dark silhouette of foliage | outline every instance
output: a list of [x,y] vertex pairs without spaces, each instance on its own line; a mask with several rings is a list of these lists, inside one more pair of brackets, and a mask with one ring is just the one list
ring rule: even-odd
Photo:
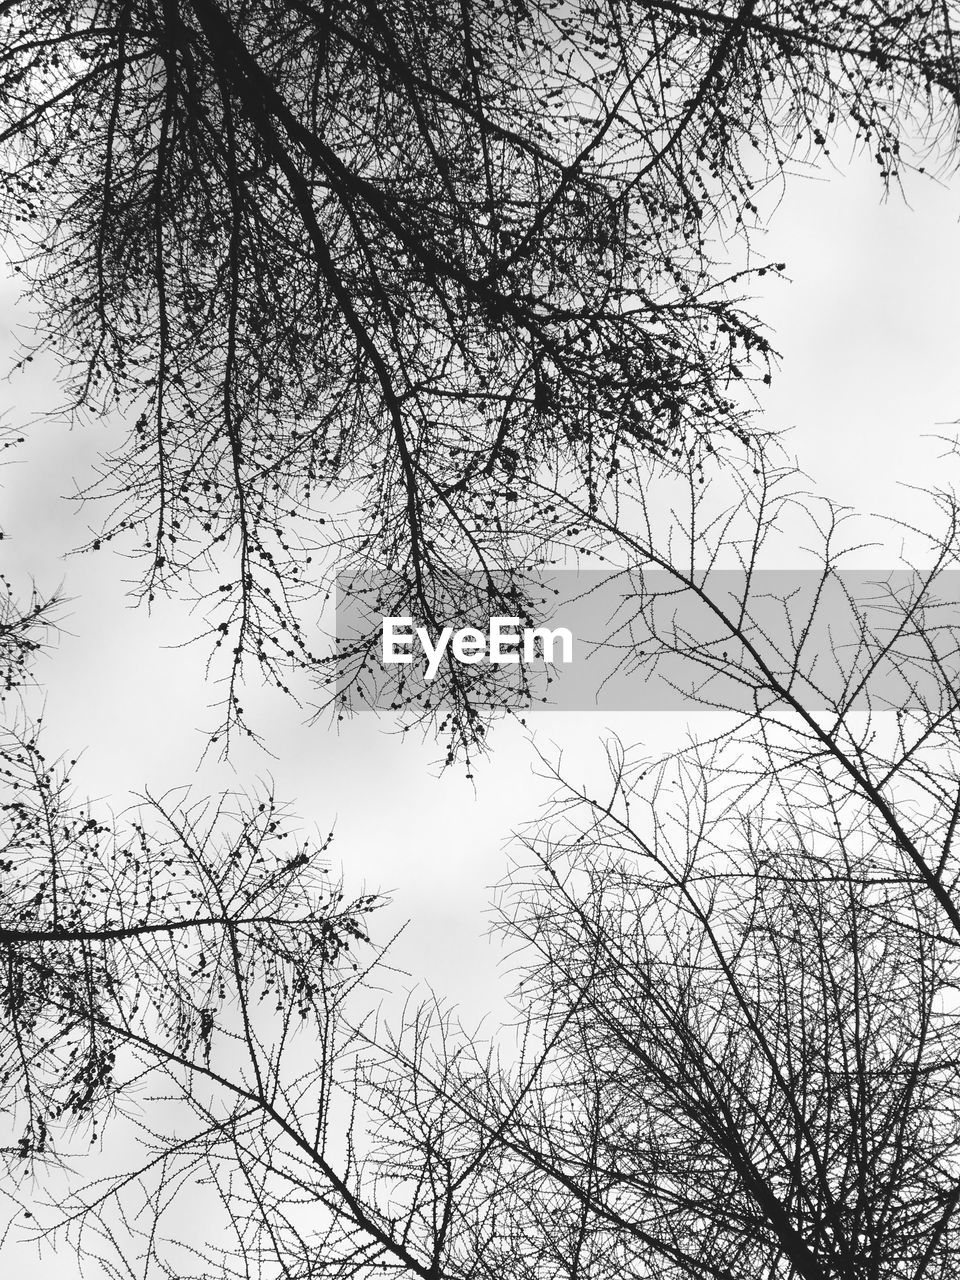
[[[49,639],[62,600],[58,594],[43,596],[34,588],[25,604],[19,597],[6,574],[0,573],[0,705],[5,713],[9,713],[10,694],[21,689],[31,678],[30,667],[35,656]],[[18,437],[7,427],[0,423],[0,458],[8,450],[23,443],[23,437]],[[0,528],[0,542],[4,539],[4,532]]]
[[348,903],[324,864],[329,842],[298,839],[287,812],[268,794],[195,802],[185,793],[157,798],[147,796],[119,820],[72,798],[68,763],[47,760],[36,735],[7,734],[0,750],[2,841],[0,849],[0,1105],[11,1134],[8,1161],[56,1159],[58,1140],[82,1124],[97,1129],[130,1084],[122,1070],[139,1044],[165,1061],[186,1063],[195,1052],[208,1064],[214,1032],[249,1038],[256,1034],[249,1023],[234,1029],[231,999],[237,985],[256,987],[260,998],[289,1002],[291,1015],[300,1020],[318,1012],[351,970],[351,948],[366,940],[364,917],[378,902],[373,895]]
[[[4,223],[25,245],[19,267],[40,305],[42,338],[63,352],[77,408],[119,403],[132,429],[91,489],[115,505],[93,545],[132,531],[147,558],[145,595],[176,585],[208,597],[210,636],[228,657],[227,727],[243,721],[240,676],[251,659],[286,689],[292,665],[328,679],[298,602],[326,583],[331,552],[345,573],[387,567],[394,610],[433,625],[452,584],[486,578],[509,605],[520,573],[553,541],[589,542],[596,511],[614,515],[628,478],[645,483],[649,458],[667,462],[756,446],[741,388],[768,373],[771,349],[757,322],[737,304],[736,268],[718,259],[717,239],[754,221],[763,187],[849,129],[873,152],[888,184],[906,164],[904,139],[933,147],[955,127],[958,86],[953,5],[613,2],[377,3],[114,0],[84,4],[18,1],[4,7],[0,85]],[[455,746],[481,741],[486,708],[480,690],[446,689]],[[583,519],[556,503],[555,491],[576,497]]]
[[22,688],[30,677],[29,668],[36,653],[42,648],[51,628],[60,601],[55,597],[42,597],[34,592],[25,606],[17,600],[12,586],[6,576],[0,574],[0,699],[4,700],[15,690]]

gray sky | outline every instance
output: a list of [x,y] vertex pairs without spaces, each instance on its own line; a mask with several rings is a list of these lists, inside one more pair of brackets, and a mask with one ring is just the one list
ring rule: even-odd
[[[110,549],[85,557],[68,556],[96,520],[62,496],[87,479],[98,449],[115,436],[116,424],[98,424],[80,433],[41,418],[29,426],[29,444],[3,472],[4,567],[20,585],[34,578],[43,590],[61,583],[71,598],[59,647],[36,670],[46,689],[47,749],[83,756],[73,775],[80,791],[121,808],[126,794],[148,785],[155,793],[190,781],[201,794],[271,776],[279,795],[291,801],[306,826],[337,827],[333,858],[342,863],[348,891],[377,888],[393,891],[394,905],[380,922],[384,933],[410,919],[393,959],[417,981],[427,980],[474,1019],[496,1001],[498,953],[484,937],[489,888],[505,870],[504,844],[515,825],[534,817],[550,788],[535,775],[534,752],[523,730],[509,723],[494,730],[492,758],[479,764],[473,785],[456,768],[438,776],[439,747],[408,734],[403,742],[372,715],[359,717],[335,735],[322,724],[305,728],[301,713],[276,694],[252,699],[272,757],[242,745],[228,767],[209,759],[197,768],[203,742],[197,726],[212,724],[215,693],[205,686],[205,648],[173,648],[192,633],[182,605],[160,601],[152,617],[128,607],[124,592],[137,567]],[[910,209],[896,195],[884,204],[874,168],[859,160],[845,176],[794,181],[759,249],[766,258],[785,260],[792,283],[775,282],[757,308],[784,360],[766,399],[766,426],[793,429],[788,443],[817,490],[857,509],[925,520],[926,504],[903,486],[943,480],[942,448],[930,436],[960,416],[960,365],[955,356],[960,323],[960,181],[944,187],[921,179],[910,184]],[[696,718],[675,712],[615,717],[567,712],[536,717],[535,734],[544,750],[562,750],[574,776],[597,777],[600,737],[607,728],[657,751],[696,729]],[[52,364],[39,358],[5,384],[8,421],[26,426],[55,401]],[[0,330],[0,365],[7,363],[27,314],[8,285]],[[861,562],[875,567],[881,557],[866,552]]]
[[[70,600],[58,649],[37,668],[47,692],[45,718],[51,750],[84,754],[74,776],[81,791],[121,807],[124,795],[148,785],[154,792],[188,783],[209,792],[268,776],[309,825],[338,827],[334,847],[349,885],[394,890],[397,917],[415,921],[402,956],[413,972],[445,983],[452,998],[475,987],[474,965],[488,967],[493,959],[479,939],[487,888],[503,871],[502,843],[516,824],[533,816],[549,789],[533,775],[533,754],[523,729],[506,722],[494,731],[492,757],[479,764],[474,785],[457,768],[438,776],[439,747],[410,732],[402,742],[389,724],[364,715],[333,733],[324,723],[305,727],[301,711],[274,692],[248,698],[271,756],[242,743],[228,766],[208,758],[197,768],[218,690],[205,683],[206,646],[182,646],[198,625],[181,602],[159,600],[152,615],[130,605],[125,593],[140,566],[110,548],[83,556],[69,555],[97,523],[97,514],[63,497],[90,480],[98,451],[119,439],[117,423],[95,423],[81,431],[36,416],[57,402],[52,361],[38,358],[7,382],[7,420],[28,430],[29,443],[3,472],[4,562],[16,580],[50,589],[61,582]],[[960,328],[960,182],[948,188],[920,179],[911,184],[909,209],[897,195],[885,202],[873,167],[860,159],[847,175],[794,180],[758,250],[770,260],[786,260],[791,283],[776,281],[756,306],[784,360],[766,397],[764,425],[791,429],[786,441],[817,491],[858,510],[924,520],[927,504],[905,487],[942,479],[941,446],[930,437],[960,415],[960,379],[954,348]],[[562,749],[568,759],[598,760],[597,740],[607,727],[655,749],[683,736],[688,717],[676,714],[619,717],[569,713],[535,717],[536,740]],[[0,362],[7,363],[30,317],[8,285],[0,334]],[[861,553],[868,567],[878,564],[877,554]]]

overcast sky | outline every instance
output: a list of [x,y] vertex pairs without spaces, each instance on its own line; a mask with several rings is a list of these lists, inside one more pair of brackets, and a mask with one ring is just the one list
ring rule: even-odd
[[[26,430],[29,443],[3,472],[4,564],[20,584],[34,577],[43,590],[62,584],[70,600],[58,649],[37,670],[46,688],[48,745],[53,751],[86,752],[74,775],[81,790],[120,806],[126,794],[148,785],[156,791],[190,782],[202,791],[234,787],[268,774],[309,825],[338,826],[335,847],[350,885],[392,889],[400,915],[416,921],[415,938],[403,950],[419,973],[447,983],[454,997],[486,953],[468,943],[480,935],[486,889],[503,867],[502,843],[515,824],[534,815],[546,789],[532,774],[533,753],[522,729],[506,722],[493,733],[494,753],[476,769],[474,785],[457,768],[437,776],[438,746],[410,734],[401,742],[388,723],[363,715],[335,734],[323,724],[306,727],[301,712],[278,694],[252,698],[270,755],[242,744],[230,765],[199,759],[217,690],[205,684],[206,646],[176,647],[197,628],[181,603],[160,601],[152,615],[131,607],[125,594],[138,566],[111,549],[80,557],[68,554],[96,526],[97,514],[64,497],[91,478],[98,451],[119,438],[115,422],[73,431],[36,415],[57,402],[52,363],[38,358],[7,382],[7,419]],[[782,369],[767,394],[764,425],[790,431],[787,441],[817,491],[860,510],[924,519],[926,504],[906,487],[942,479],[941,448],[931,437],[960,415],[956,338],[960,330],[959,188],[915,178],[906,204],[896,195],[884,203],[875,170],[861,160],[845,175],[795,180],[758,249],[771,260],[785,260],[790,283],[776,281],[756,305],[782,355]],[[537,739],[587,763],[605,726],[652,746],[683,735],[688,718],[678,713],[611,718],[567,712],[535,719]],[[31,319],[9,284],[5,295],[0,360],[9,363]]]
[[[377,888],[393,891],[394,905],[380,923],[384,933],[410,919],[394,961],[478,1018],[498,990],[496,949],[484,939],[488,889],[505,871],[504,844],[514,826],[533,817],[550,789],[535,773],[534,751],[524,731],[511,723],[494,730],[492,758],[478,764],[473,784],[457,768],[438,774],[439,747],[408,734],[402,743],[387,723],[363,715],[335,734],[323,725],[304,727],[302,713],[275,694],[253,699],[271,756],[242,745],[230,765],[199,759],[216,692],[205,685],[205,647],[174,647],[192,633],[182,605],[161,603],[152,616],[129,607],[124,592],[137,567],[109,548],[88,557],[69,556],[97,519],[62,496],[89,478],[98,449],[115,437],[116,424],[106,423],[78,432],[36,416],[57,402],[52,364],[38,359],[6,384],[7,419],[29,427],[29,444],[3,473],[4,568],[19,585],[34,577],[42,590],[62,585],[71,598],[59,647],[37,669],[46,693],[47,746],[53,753],[85,751],[74,775],[79,790],[121,809],[128,794],[147,785],[155,792],[190,782],[202,794],[272,776],[279,795],[291,801],[307,827],[337,828],[333,849],[350,891]],[[884,204],[875,169],[860,161],[844,176],[793,181],[761,248],[765,257],[786,261],[790,283],[775,281],[757,307],[782,355],[782,368],[766,398],[764,426],[792,430],[788,443],[817,490],[859,510],[925,519],[926,504],[906,487],[943,480],[942,448],[930,437],[960,417],[960,288],[960,184],[911,183],[909,209],[897,195]],[[596,774],[601,736],[608,728],[655,751],[696,729],[696,718],[679,712],[620,717],[566,713],[535,718],[536,741],[547,751],[563,751],[574,776]],[[28,317],[11,283],[4,294],[0,360],[9,362]]]

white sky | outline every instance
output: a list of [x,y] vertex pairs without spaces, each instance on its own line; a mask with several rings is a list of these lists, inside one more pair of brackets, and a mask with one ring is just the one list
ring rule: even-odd
[[[191,634],[180,607],[161,603],[152,618],[127,606],[124,586],[138,568],[109,548],[85,558],[67,556],[96,520],[61,497],[86,478],[108,425],[81,433],[41,420],[30,426],[30,444],[2,474],[3,567],[21,585],[33,577],[43,590],[62,584],[72,598],[59,648],[37,668],[46,689],[47,749],[83,756],[73,775],[80,790],[121,809],[126,794],[148,785],[154,792],[189,782],[203,793],[269,776],[309,826],[338,827],[333,856],[342,862],[348,892],[379,888],[393,891],[394,905],[381,921],[383,932],[411,920],[393,958],[418,981],[427,980],[474,1020],[496,999],[498,953],[484,938],[488,889],[505,871],[504,843],[513,827],[532,817],[550,789],[533,774],[533,752],[521,729],[507,724],[493,733],[493,758],[479,764],[473,785],[456,769],[437,777],[438,748],[407,735],[403,742],[369,715],[346,724],[338,737],[322,725],[305,728],[300,713],[277,694],[262,701],[261,727],[275,759],[242,747],[229,768],[210,761],[197,768],[203,742],[197,727],[213,723],[205,709],[217,694],[204,686],[205,648],[171,648]],[[789,443],[817,490],[858,509],[923,519],[924,503],[902,486],[942,481],[941,447],[925,437],[960,416],[960,227],[960,180],[945,188],[919,179],[910,186],[911,209],[895,196],[885,204],[874,169],[858,161],[847,176],[794,181],[760,249],[765,258],[786,261],[792,283],[774,283],[758,308],[784,361],[767,398],[766,425],[793,428]],[[600,735],[607,727],[656,751],[683,736],[693,719],[680,713],[611,717],[569,712],[536,718],[537,741],[563,750],[576,777],[598,768]],[[52,365],[38,359],[4,385],[8,421],[25,425],[55,400]],[[10,285],[5,292],[0,334],[0,368],[14,351],[17,326],[30,320]],[[35,1274],[18,1256],[18,1275]]]

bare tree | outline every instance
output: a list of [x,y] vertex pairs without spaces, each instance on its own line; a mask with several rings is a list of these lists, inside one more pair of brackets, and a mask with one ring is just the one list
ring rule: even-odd
[[526,1265],[509,1274],[859,1277],[952,1275],[957,1267],[955,1217],[958,1201],[956,951],[936,934],[936,908],[908,864],[830,784],[793,794],[769,782],[766,797],[731,780],[717,748],[656,767],[612,753],[612,790],[598,797],[565,785],[556,807],[528,840],[533,874],[514,874],[504,906],[506,930],[518,952],[524,1008],[537,1024],[537,1067],[485,1073],[456,1094],[466,1124],[503,1152],[505,1203],[526,1246]]
[[[633,507],[633,533],[620,535],[634,562],[623,574],[624,628],[612,644],[640,681],[664,667],[675,687],[726,713],[716,738],[660,763],[611,752],[611,788],[605,795],[563,781],[555,804],[524,840],[533,868],[518,862],[503,895],[503,928],[515,951],[518,1007],[525,1033],[519,1064],[496,1065],[437,1022],[438,1060],[413,1051],[409,1030],[394,1041],[395,1065],[373,1075],[389,1092],[378,1142],[415,1166],[441,1121],[448,1150],[469,1149],[484,1166],[481,1187],[462,1207],[467,1228],[451,1251],[450,1274],[483,1274],[483,1266],[509,1274],[868,1277],[954,1275],[960,1176],[957,1154],[957,860],[956,498],[947,487],[928,496],[941,524],[934,535],[915,528],[920,566],[901,577],[886,571],[863,575],[874,591],[851,595],[843,551],[860,546],[864,527],[801,494],[793,471],[769,469],[729,501],[691,477],[675,504],[643,495]],[[801,591],[796,574],[764,574],[764,552],[803,510],[815,535],[811,590]]]
[[[116,506],[93,545],[128,532],[147,556],[145,595],[176,583],[211,600],[210,635],[228,656],[227,726],[243,721],[239,677],[251,659],[287,688],[291,665],[317,670],[317,648],[296,602],[325,583],[324,558],[334,552],[345,575],[387,565],[394,610],[433,623],[458,585],[477,581],[514,603],[524,570],[554,539],[587,540],[601,504],[610,514],[637,459],[705,458],[730,442],[757,446],[739,389],[769,373],[770,341],[737,303],[736,269],[714,260],[714,231],[742,228],[758,215],[758,192],[790,164],[826,151],[837,129],[851,129],[876,156],[885,183],[895,182],[918,136],[920,164],[954,126],[958,89],[952,6],[724,4],[368,3],[221,4],[216,0],[119,0],[45,5],[19,0],[4,9],[1,74],[5,225],[26,245],[19,266],[42,307],[41,336],[65,354],[77,407],[119,402],[133,424],[128,441],[91,488]],[[451,688],[452,741],[474,744],[482,734],[483,692]],[[535,486],[551,480],[579,498],[584,520],[565,520]]]
[[[502,925],[516,972],[517,1023],[483,1040],[435,1005],[408,1006],[394,1029],[371,1011],[376,968],[336,978],[319,951],[295,952],[314,999],[260,975],[257,936],[219,961],[217,1012],[191,999],[189,1031],[177,1040],[168,1017],[139,1020],[77,996],[137,1080],[162,1080],[165,1102],[190,1118],[173,1128],[141,1118],[142,1160],[77,1195],[63,1219],[46,1210],[41,1230],[66,1233],[107,1274],[480,1277],[604,1276],[922,1278],[954,1275],[960,1190],[957,1015],[956,770],[950,633],[940,631],[935,605],[955,549],[950,493],[934,495],[949,521],[930,541],[932,564],[876,614],[849,600],[859,643],[830,655],[844,675],[839,696],[817,670],[809,601],[791,589],[781,601],[793,626],[761,630],[762,549],[799,498],[793,472],[767,472],[727,507],[693,477],[696,519],[691,530],[688,501],[648,505],[650,541],[633,540],[639,566],[655,565],[707,607],[723,636],[666,625],[639,584],[627,592],[637,644],[642,623],[658,641],[658,659],[688,664],[705,702],[719,673],[750,687],[753,711],[728,714],[723,733],[659,762],[612,749],[607,794],[563,782],[550,809],[523,837],[501,899]],[[188,1244],[162,1222],[201,1174],[223,1212],[224,1236]],[[883,658],[897,657],[915,696],[886,711],[877,688]],[[842,580],[836,525],[827,518],[818,563],[822,581]],[[740,592],[719,591],[711,572],[727,551]],[[818,678],[826,715],[799,692]],[[690,571],[691,546],[702,551],[707,568]],[[813,595],[813,615],[831,599],[824,586]]]
[[4,699],[27,681],[32,660],[48,636],[60,601],[56,596],[44,597],[33,591],[28,602],[24,605],[18,600],[8,579],[0,573],[0,698]]
[[[936,494],[945,522],[905,593],[890,592],[882,626],[852,599],[856,641],[825,679],[809,638],[840,575],[838,514],[824,507],[813,604],[782,596],[783,628],[765,626],[759,561],[797,499],[795,479],[758,448],[738,390],[769,371],[770,345],[713,256],[711,235],[756,215],[756,190],[849,125],[874,148],[884,181],[896,181],[908,137],[934,146],[955,123],[958,83],[950,6],[611,5],[246,5],[170,2],[6,6],[1,68],[6,222],[22,232],[23,270],[43,307],[42,335],[70,360],[77,411],[119,401],[135,426],[95,489],[117,505],[92,546],[131,531],[147,543],[146,594],[181,583],[218,602],[209,626],[229,656],[228,726],[242,723],[241,673],[251,658],[284,687],[294,666],[325,674],[297,606],[329,581],[324,557],[336,552],[349,581],[386,564],[383,604],[431,624],[495,600],[526,608],[529,572],[561,546],[613,545],[624,560],[625,632],[637,680],[658,666],[738,719],[722,744],[636,774],[617,756],[610,798],[569,790],[528,842],[537,870],[505,895],[505,928],[519,949],[521,1044],[484,1045],[437,1011],[412,1009],[395,1036],[369,1012],[374,974],[351,955],[374,899],[344,903],[268,797],[217,806],[148,797],[140,814],[121,824],[76,805],[30,729],[4,743],[0,1046],[12,1176],[53,1161],[77,1120],[135,1130],[136,1153],[120,1172],[37,1214],[41,1233],[69,1235],[103,1275],[482,1276],[945,1277],[955,1274],[956,1151],[957,699],[952,632],[937,621],[938,583],[957,558],[957,500]],[[441,689],[455,746],[482,740],[485,685]],[[174,1215],[200,1178],[232,1238],[183,1239]],[[35,605],[4,620],[3,661],[22,671],[44,612]],[[663,614],[644,576],[653,568],[702,611],[712,630]],[[742,463],[703,481],[703,463],[730,438]],[[878,684],[891,664],[907,687],[894,713]],[[709,575],[727,567],[740,575],[732,596]]]
[[[190,1169],[227,1145],[275,1121],[281,1136],[292,1133],[279,1068],[289,1044],[309,1030],[310,1072],[324,1128],[331,1090],[340,1004],[357,981],[368,916],[380,899],[369,893],[349,901],[327,865],[330,841],[300,836],[293,817],[268,789],[198,801],[186,788],[161,796],[143,795],[120,817],[75,797],[70,775],[76,760],[50,759],[29,713],[30,663],[53,630],[56,601],[34,596],[26,609],[8,592],[1,605],[0,663],[6,694],[0,741],[0,1092],[2,1192],[21,1224],[30,1222],[38,1182],[61,1171],[79,1146],[96,1144],[107,1127],[112,1134],[136,1127],[144,1164],[122,1170],[117,1182],[128,1187],[160,1170],[162,1196],[168,1196],[168,1177],[184,1176],[177,1157]],[[112,1195],[102,1188],[78,1216],[84,1264],[97,1259],[98,1210]],[[185,1099],[209,1113],[207,1125],[187,1137],[177,1132],[177,1105]],[[154,1130],[164,1097],[144,1099],[144,1088],[168,1088],[167,1115]],[[308,1086],[299,1079],[296,1097],[303,1104]],[[214,1102],[203,1096],[204,1082],[213,1086]]]
[[[913,540],[912,558],[888,568],[848,575],[851,553],[882,542],[875,527],[806,493],[794,468],[767,463],[749,484],[727,477],[723,485],[701,486],[692,475],[672,501],[655,503],[642,496],[632,509],[636,532],[617,533],[631,561],[623,574],[621,629],[610,637],[614,650],[623,641],[630,678],[643,680],[667,662],[667,680],[705,706],[735,715],[734,739],[743,746],[737,767],[762,783],[773,776],[785,792],[808,785],[860,802],[889,849],[905,857],[938,909],[945,937],[960,939],[954,834],[958,811],[957,741],[958,731],[956,610],[960,507],[949,477],[957,449],[949,441],[943,464],[945,483],[925,495],[929,513],[919,526],[888,522],[885,532]],[[768,572],[783,547],[782,531],[789,522],[809,550],[806,590],[799,590],[797,574]],[[669,589],[644,587],[659,577]]]
[[[32,660],[50,638],[62,600],[58,592],[44,596],[34,586],[26,603],[19,597],[6,574],[0,573],[0,705],[5,713],[9,713],[10,695],[19,690],[30,680]],[[7,425],[0,423],[0,455],[24,442]],[[6,536],[0,528],[0,542]]]
[[[215,1079],[219,1052],[240,1063],[221,1125],[233,1135],[255,1098],[275,1114],[282,1108],[277,1077],[261,1070],[255,1012],[243,1000],[284,1010],[280,1044],[308,1020],[317,1036],[311,1050],[322,1089],[329,1086],[322,1050],[323,1025],[358,966],[351,954],[366,939],[364,919],[378,899],[368,895],[348,903],[324,862],[329,842],[299,839],[287,813],[268,792],[195,803],[185,794],[145,799],[120,821],[72,799],[67,764],[46,759],[36,736],[7,734],[2,749],[2,855],[0,859],[0,1101],[7,1141],[4,1150],[8,1194],[26,1186],[44,1166],[56,1167],[81,1133],[94,1142],[107,1118],[120,1128],[128,1112],[136,1113],[143,1082],[182,1070],[181,1088]],[[162,1138],[175,1151],[190,1144]],[[146,1131],[155,1123],[148,1108]]]
[[[960,1200],[955,946],[937,931],[937,906],[909,864],[827,780],[797,793],[729,777],[721,747],[654,764],[611,753],[612,791],[599,797],[564,784],[551,811],[527,835],[503,898],[503,920],[517,972],[518,1043],[502,1032],[496,1049],[459,1029],[441,1009],[410,1009],[396,1038],[338,998],[308,1015],[299,1050],[290,1032],[303,1010],[290,990],[260,1002],[258,982],[223,966],[233,1017],[220,1015],[175,1043],[98,1014],[139,1070],[158,1074],[193,1119],[172,1135],[144,1116],[146,1153],[139,1164],[77,1196],[60,1231],[86,1227],[106,1274],[146,1273],[213,1275],[622,1276],[949,1277],[957,1267],[954,1218]],[[156,1215],[201,1174],[223,1202],[223,1232],[193,1247],[194,1265]],[[153,1207],[140,1223],[129,1210],[141,1201]]]

